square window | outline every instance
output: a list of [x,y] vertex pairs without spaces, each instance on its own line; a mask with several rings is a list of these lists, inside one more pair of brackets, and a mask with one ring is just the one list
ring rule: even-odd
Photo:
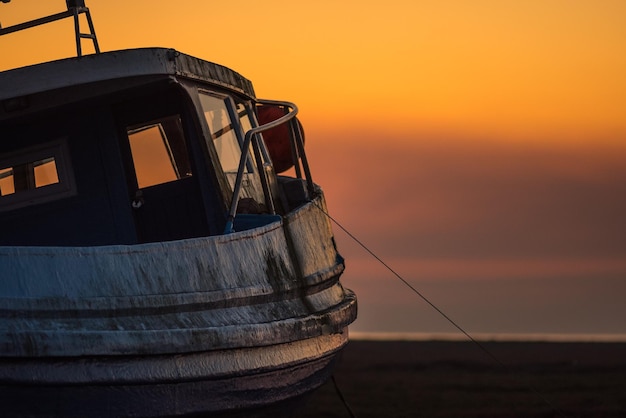
[[177,180],[192,176],[191,166],[180,116],[177,115],[137,126],[127,128],[127,133],[129,140],[138,187],[144,188]]
[[52,142],[38,147],[24,149],[10,154],[0,155],[0,211],[10,210],[58,199],[72,195],[76,193],[68,156],[66,140]]

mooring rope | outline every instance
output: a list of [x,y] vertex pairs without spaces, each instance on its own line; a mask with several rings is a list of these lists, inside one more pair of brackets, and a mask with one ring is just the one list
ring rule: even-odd
[[[374,258],[398,279],[413,292],[459,331],[488,357],[497,364],[505,369],[510,373],[513,373],[512,368],[497,357],[490,350],[477,340],[459,324],[450,317],[412,285],[376,254],[366,246],[366,245],[334,218],[316,202],[314,202],[324,215],[327,217],[355,242]],[[541,392],[530,383],[526,383],[529,389],[550,408],[561,417],[567,417],[564,413],[553,405]],[[340,393],[333,376],[333,381],[340,397],[343,401],[343,397]],[[350,414],[354,417],[348,405],[344,402]]]
[[346,400],[341,391],[336,381],[334,374],[333,374],[331,378],[336,392],[343,404],[351,418],[356,418],[356,416]]

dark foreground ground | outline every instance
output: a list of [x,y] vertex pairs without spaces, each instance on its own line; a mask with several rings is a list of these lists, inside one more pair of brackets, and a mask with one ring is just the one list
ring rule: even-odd
[[[626,343],[578,343],[498,342],[480,343],[504,365],[500,365],[471,342],[404,342],[352,341],[344,351],[335,371],[335,381],[356,417],[618,417],[626,417]],[[332,382],[328,382],[311,397],[298,417],[351,417],[338,395]]]

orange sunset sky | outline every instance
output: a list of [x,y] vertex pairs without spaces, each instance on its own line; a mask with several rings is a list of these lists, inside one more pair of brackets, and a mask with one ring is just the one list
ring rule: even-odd
[[[586,1],[439,0],[369,1],[155,1],[87,0],[102,51],[149,46],[168,47],[231,67],[253,81],[258,97],[293,101],[300,107],[314,178],[325,190],[331,215],[470,332],[626,333],[626,308],[619,297],[626,289],[626,2],[620,0]],[[336,227],[339,248],[347,261],[344,283],[359,295],[360,316],[353,328],[357,331],[446,332],[452,329]],[[0,38],[0,70],[74,55],[73,22],[68,20]],[[66,9],[63,0],[14,0],[0,6],[0,23],[5,27]],[[86,53],[94,51],[86,40],[82,43]]]

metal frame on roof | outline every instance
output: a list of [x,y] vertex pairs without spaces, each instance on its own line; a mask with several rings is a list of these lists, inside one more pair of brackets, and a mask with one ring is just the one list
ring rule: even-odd
[[[25,22],[5,28],[0,28],[0,36],[38,26],[73,16],[74,21],[77,53],[78,58],[82,56],[82,50],[81,39],[91,39],[96,53],[100,53],[100,51],[93,23],[89,10],[85,5],[84,0],[66,0],[67,10],[59,13]],[[89,29],[89,33],[83,33],[80,28],[80,17],[81,13],[85,15]],[[2,0],[3,3],[7,3],[11,0]]]

